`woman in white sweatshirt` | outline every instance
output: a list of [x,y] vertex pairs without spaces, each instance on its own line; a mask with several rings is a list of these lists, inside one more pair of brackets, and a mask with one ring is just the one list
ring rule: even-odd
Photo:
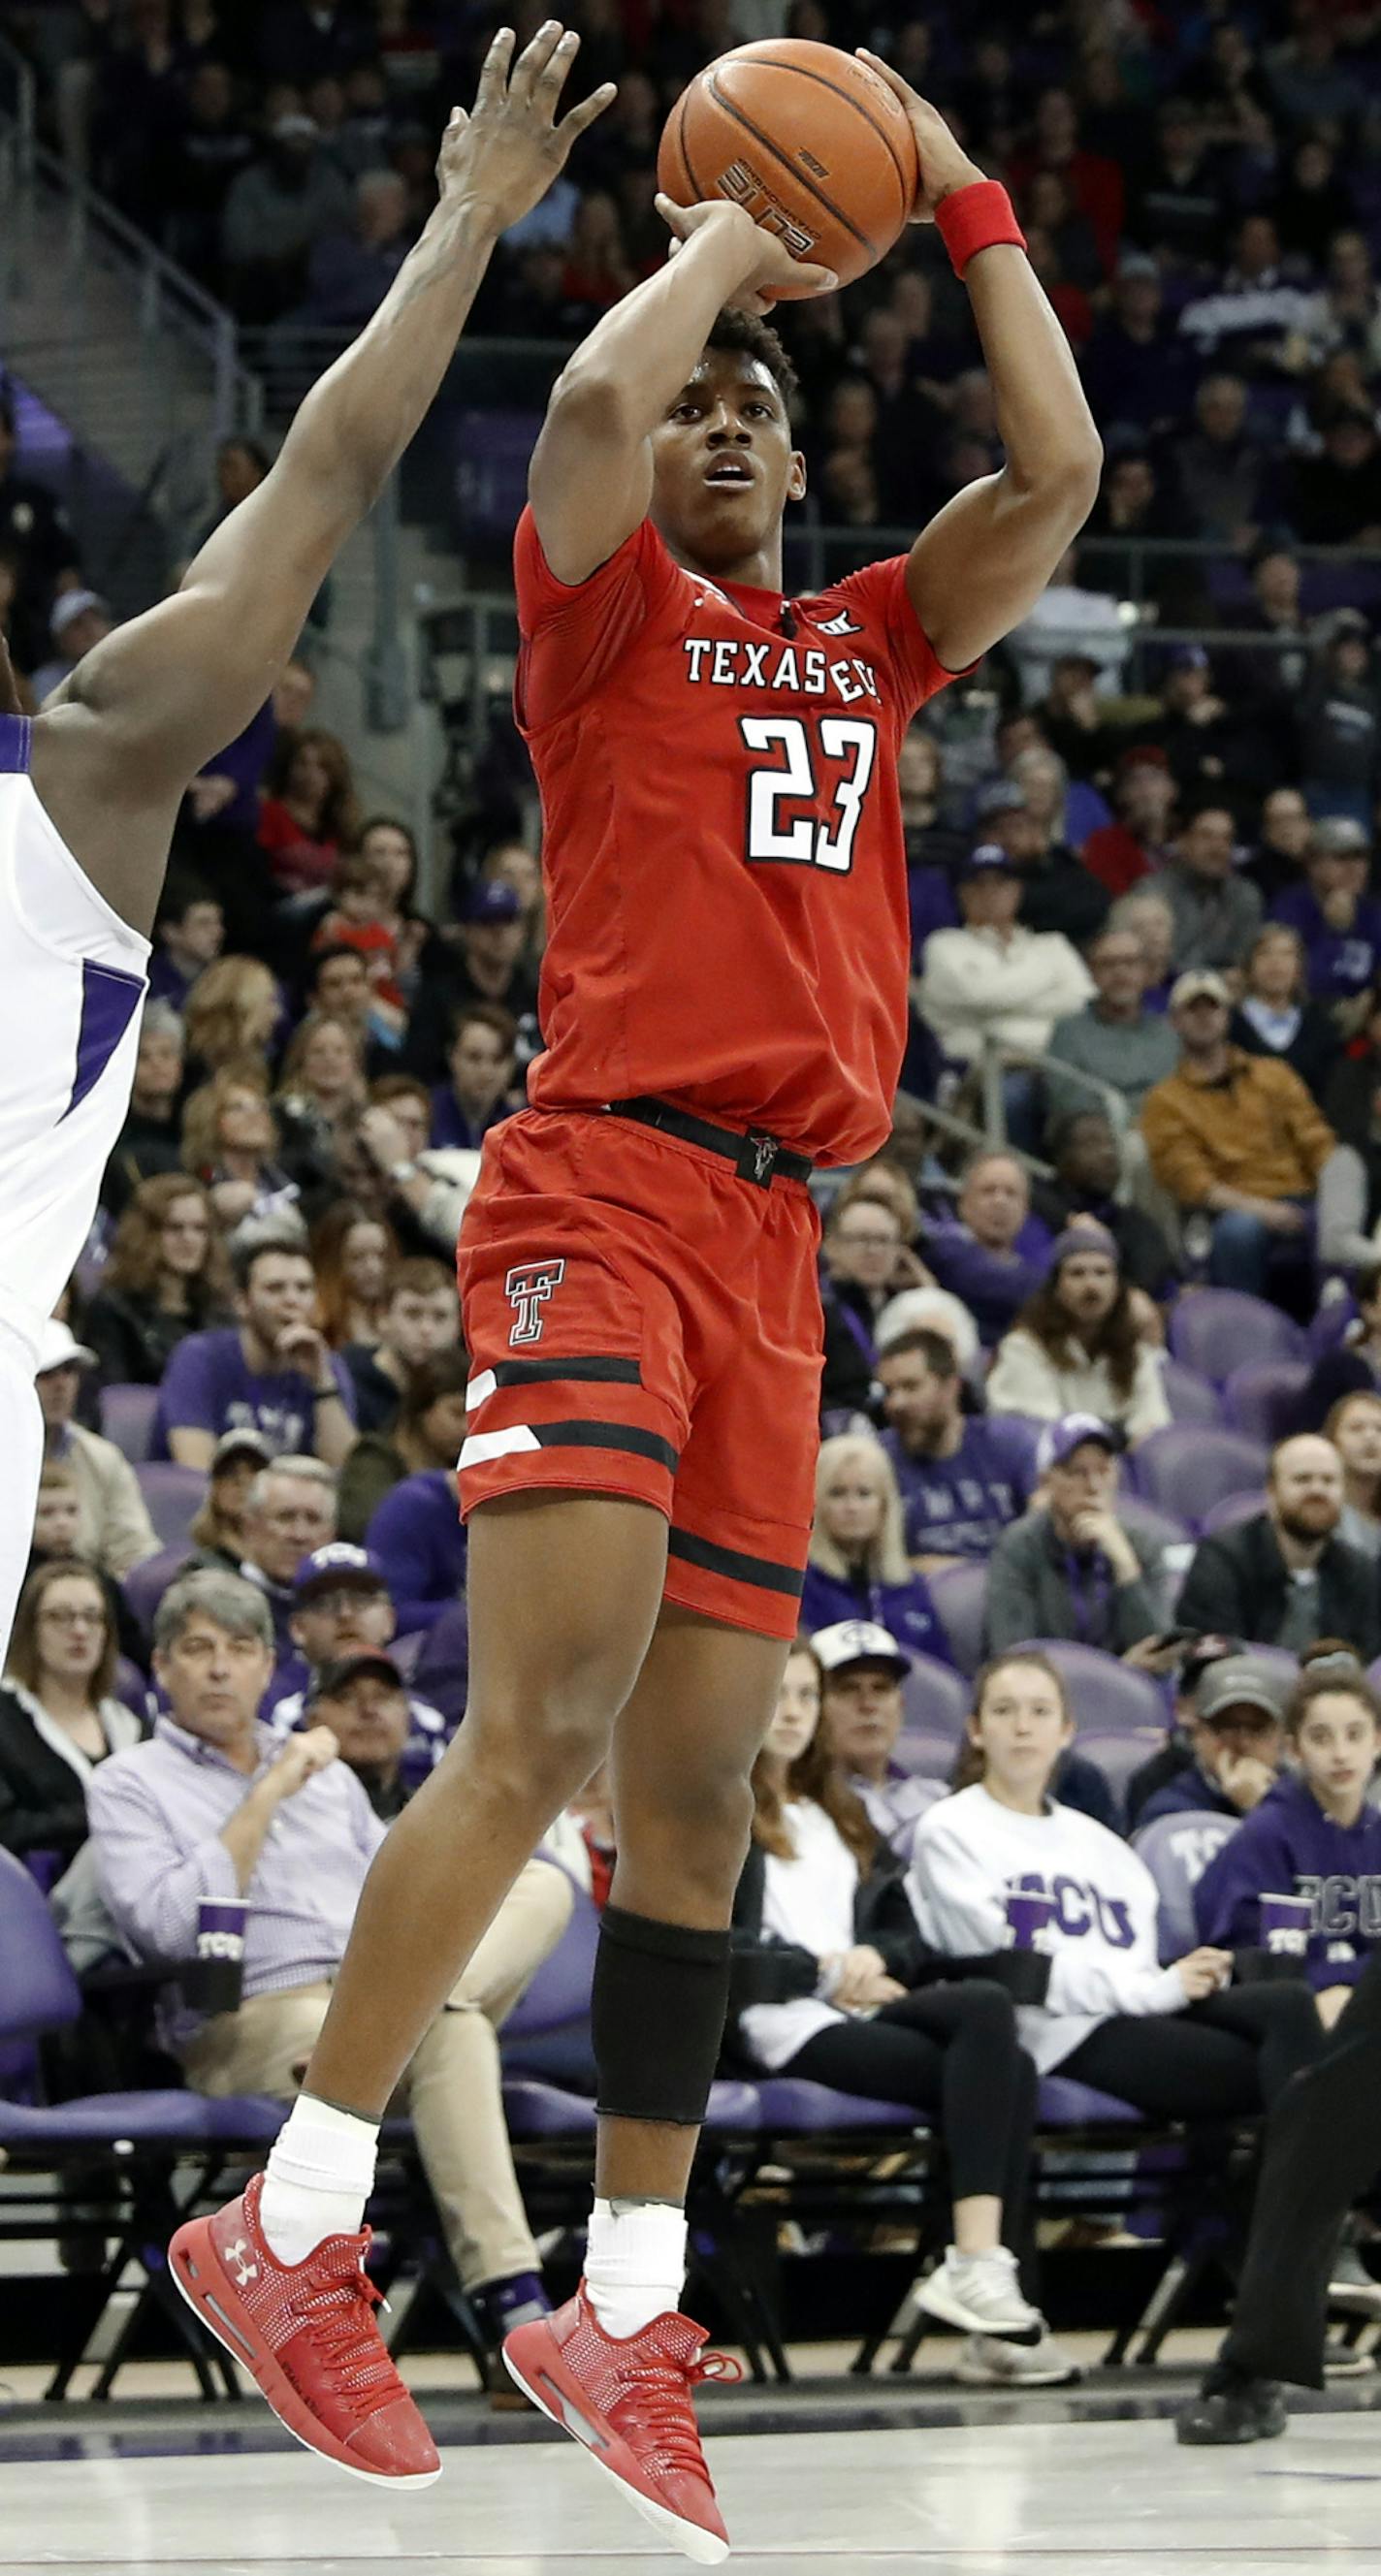
[[1039,1942],[1051,1959],[1046,2000],[1017,2012],[1022,2039],[1042,2074],[1059,2071],[1158,2118],[1218,2120],[1238,2118],[1267,2108],[1295,2072],[1317,2056],[1322,2042],[1306,1984],[1230,1986],[1232,1954],[1200,1947],[1167,1968],[1158,1963],[1156,1884],[1139,1856],[1105,1827],[1048,1799],[1050,1775],[1074,1733],[1059,1673],[1040,1653],[1012,1653],[979,1675],[969,1731],[978,1777],[918,1820],[907,1886],[923,1933],[935,1948],[958,1956],[997,1949],[1005,1939],[1006,1897],[1014,1890],[1048,1897],[1054,1910]]
[[820,1665],[804,1642],[788,1658],[774,1719],[753,1775],[755,1810],[750,1851],[734,1905],[734,1993],[737,2047],[754,2072],[811,2080],[856,2095],[904,2103],[932,2116],[945,2145],[954,2200],[954,2245],[916,2292],[922,2308],[965,2331],[957,2375],[973,2384],[1052,2385],[1077,2375],[1021,2292],[1013,2251],[1027,2184],[1036,2091],[1034,2069],[1019,2044],[1012,2002],[981,1960],[952,1964],[927,1953],[908,1903],[899,1867],[819,1736]]

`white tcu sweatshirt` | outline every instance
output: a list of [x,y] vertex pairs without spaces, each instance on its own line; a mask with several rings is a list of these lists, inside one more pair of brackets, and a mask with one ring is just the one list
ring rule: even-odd
[[1010,1888],[1050,1895],[1056,1910],[1042,1944],[1053,1956],[1047,2003],[1018,2009],[1021,2038],[1042,2075],[1056,2068],[1106,2019],[1120,2015],[1144,2017],[1181,2011],[1188,2002],[1177,1972],[1157,1963],[1157,1888],[1145,1864],[1110,1831],[1086,1816],[1054,1804],[1037,1817],[1015,1813],[976,1785],[934,1805],[917,1822],[907,1885],[924,1937],[943,1954],[962,1956],[992,1952],[1005,1945],[1005,1898]]

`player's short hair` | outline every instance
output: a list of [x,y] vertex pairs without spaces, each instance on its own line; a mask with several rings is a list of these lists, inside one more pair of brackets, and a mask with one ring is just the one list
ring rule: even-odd
[[726,306],[718,314],[706,338],[705,349],[747,355],[758,361],[771,376],[784,402],[789,406],[799,388],[796,372],[777,331],[765,320]]

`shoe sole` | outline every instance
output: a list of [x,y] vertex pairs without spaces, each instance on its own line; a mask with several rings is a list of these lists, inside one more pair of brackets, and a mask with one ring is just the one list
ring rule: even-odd
[[562,2414],[547,2400],[538,2384],[519,2369],[505,2346],[501,2356],[515,2385],[538,2411],[575,2441],[594,2469],[618,2490],[627,2502],[685,2557],[703,2565],[721,2564],[730,2555],[730,2544],[677,2515],[642,2492],[599,2457]]
[[1285,2424],[1255,2427],[1226,2434],[1207,2434],[1185,2429],[1176,2424],[1176,2442],[1183,2447],[1246,2447],[1258,2441],[1280,2438],[1287,2429]]
[[915,2290],[916,2306],[927,2315],[949,2324],[968,2334],[975,2334],[1029,2347],[1038,2344],[1043,2329],[1041,2320],[1023,2324],[1015,2320],[1007,2325],[993,2323],[967,2307],[951,2291],[939,2274],[933,2274]]
[[979,2367],[959,2360],[954,2365],[953,2376],[965,2385],[1019,2394],[1038,2388],[1074,2386],[1082,2380],[1084,2372],[1078,2367],[1007,2378],[993,2374]]
[[[185,2303],[222,2348],[252,2377],[276,2418],[300,2445],[331,2466],[374,2487],[394,2490],[427,2488],[441,2475],[441,2469],[395,2475],[372,2470],[345,2456],[341,2447],[328,2447],[321,2429],[275,2358],[265,2350],[250,2317],[237,2298],[209,2242],[209,2226],[202,2220],[177,2229],[168,2248],[168,2271]],[[208,2308],[207,2290],[194,2287],[197,2262],[205,2266],[226,2322],[224,2326]]]

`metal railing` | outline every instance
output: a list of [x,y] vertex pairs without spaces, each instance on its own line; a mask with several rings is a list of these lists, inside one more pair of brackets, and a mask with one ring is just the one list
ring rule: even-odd
[[36,79],[32,67],[7,39],[0,38],[0,358],[6,371],[28,385],[70,433],[76,458],[101,459],[122,481],[138,508],[161,517],[176,548],[205,502],[215,441],[235,430],[254,431],[263,421],[263,391],[239,354],[235,318],[40,141]]

